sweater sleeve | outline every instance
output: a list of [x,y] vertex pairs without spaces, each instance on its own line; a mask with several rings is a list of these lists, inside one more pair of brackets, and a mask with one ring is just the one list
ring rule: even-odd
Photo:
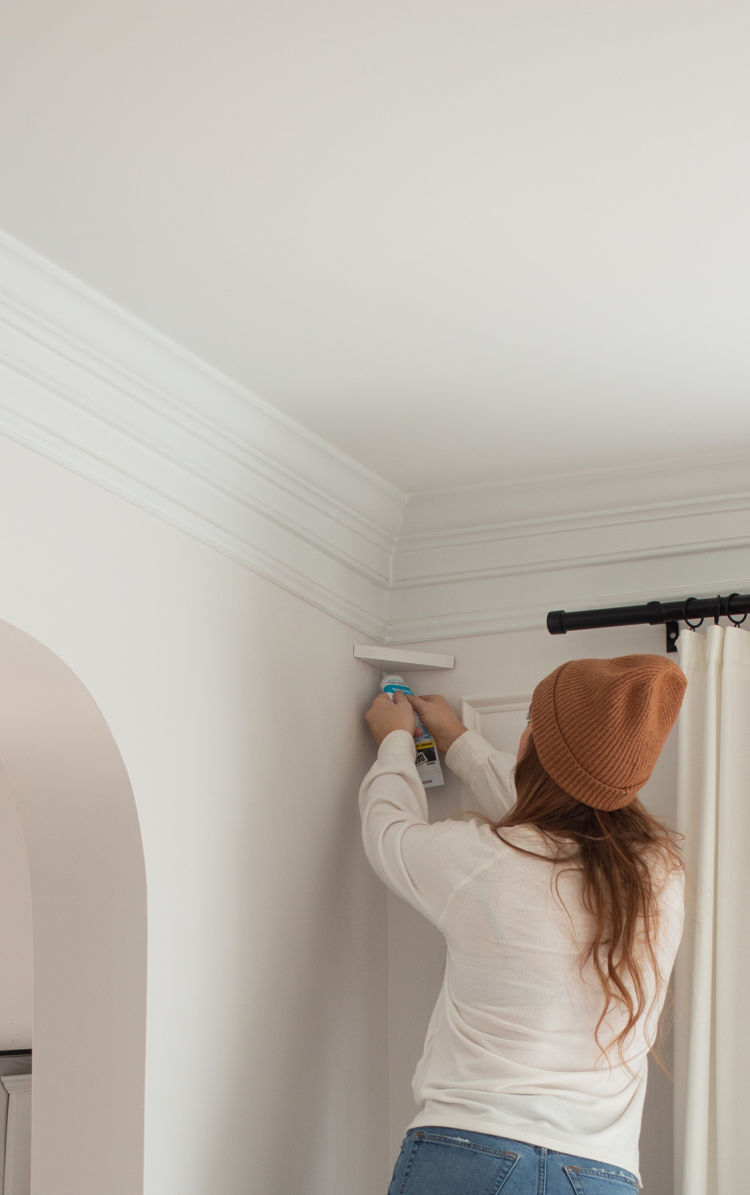
[[426,794],[414,763],[416,752],[413,738],[407,731],[397,730],[388,734],[380,745],[377,759],[363,780],[359,795],[363,841],[366,854],[375,872],[391,890],[406,900],[438,927],[454,889],[463,877],[466,853],[464,848],[466,825],[446,819],[429,825]]
[[494,821],[499,821],[515,803],[516,795],[513,774],[517,759],[510,753],[497,750],[476,731],[468,730],[458,737],[449,748],[445,756],[445,763],[470,789],[476,811]]

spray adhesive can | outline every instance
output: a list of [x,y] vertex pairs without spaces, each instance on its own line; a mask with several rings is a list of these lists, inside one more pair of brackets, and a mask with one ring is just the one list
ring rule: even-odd
[[[433,738],[426,730],[417,716],[415,711],[418,732],[415,738],[416,753],[416,767],[421,780],[425,787],[433,787],[443,785],[444,780],[436,745]],[[393,699],[393,693],[399,691],[413,696],[413,692],[401,677],[396,675],[386,675],[381,682],[381,689]]]

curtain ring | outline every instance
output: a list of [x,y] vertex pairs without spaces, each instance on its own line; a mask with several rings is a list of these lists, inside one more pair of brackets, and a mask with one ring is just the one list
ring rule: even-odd
[[721,613],[721,595],[717,595],[716,602],[716,610],[714,616],[714,622],[717,627],[720,621]]
[[697,623],[691,623],[688,618],[687,609],[689,603],[695,600],[694,596],[684,600],[683,606],[682,619],[690,629],[694,631],[702,625],[704,619],[702,616]]
[[747,619],[747,612],[739,619],[733,617],[729,609],[732,598],[740,596],[738,594],[734,593],[729,595],[726,605],[726,616],[734,625],[739,626]]

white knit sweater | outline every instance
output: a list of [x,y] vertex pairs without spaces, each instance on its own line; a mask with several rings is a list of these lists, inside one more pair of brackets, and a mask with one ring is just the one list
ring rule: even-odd
[[[419,1111],[409,1127],[434,1125],[498,1135],[619,1166],[639,1175],[638,1145],[647,1073],[647,1059],[682,931],[684,882],[682,871],[654,873],[660,894],[660,926],[656,948],[661,980],[649,988],[648,1003],[656,996],[654,1008],[629,1035],[622,1066],[615,1047],[604,1059],[593,1037],[603,1006],[603,992],[590,963],[581,972],[579,955],[591,937],[591,920],[581,904],[581,874],[571,845],[567,865],[527,855],[506,844],[480,819],[428,822],[427,799],[414,764],[415,746],[409,732],[398,730],[387,735],[359,791],[364,846],[374,870],[392,890],[412,904],[444,934],[447,948],[445,976],[427,1031],[424,1052],[412,1082]],[[476,732],[468,731],[455,741],[446,754],[446,765],[470,786],[477,811],[496,821],[514,804],[513,756],[497,751]],[[542,856],[550,847],[534,827],[520,826],[502,832],[506,840]],[[612,1013],[599,1032],[606,1045],[625,1023]]]

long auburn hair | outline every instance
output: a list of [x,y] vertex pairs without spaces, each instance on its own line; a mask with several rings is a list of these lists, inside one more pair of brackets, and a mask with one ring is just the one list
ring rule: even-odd
[[[637,799],[621,809],[606,812],[587,805],[570,796],[550,777],[539,760],[532,733],[515,770],[517,797],[514,807],[492,828],[503,839],[502,829],[531,822],[547,839],[552,850],[550,862],[570,861],[570,851],[561,849],[561,837],[579,848],[573,864],[583,872],[582,903],[593,918],[594,935],[580,957],[581,970],[590,960],[603,991],[604,1007],[595,1029],[595,1039],[605,1055],[616,1044],[621,1062],[626,1036],[648,1008],[643,948],[645,943],[645,962],[658,982],[658,967],[654,947],[659,921],[658,903],[651,869],[659,851],[666,871],[684,868],[675,835]],[[602,1046],[599,1032],[609,1010],[619,1006],[626,1012],[626,1025],[612,1041]],[[524,849],[504,839],[518,851]]]

